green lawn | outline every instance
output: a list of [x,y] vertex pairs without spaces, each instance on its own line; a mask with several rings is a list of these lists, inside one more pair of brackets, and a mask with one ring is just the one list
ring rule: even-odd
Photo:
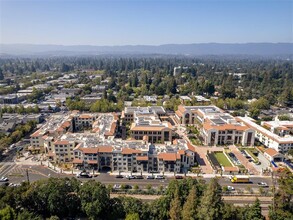
[[195,137],[189,137],[189,139],[192,143],[194,145],[202,145],[201,141]]
[[257,150],[253,148],[249,148],[245,150],[247,151],[246,152],[253,158],[256,163],[259,161],[257,157],[252,153]]
[[225,167],[231,167],[233,166],[229,161],[223,152],[214,152],[216,158],[221,165]]
[[259,161],[257,157],[253,154],[254,151],[258,151],[256,150],[258,149],[254,148],[248,147],[250,148],[241,148],[238,150],[245,150],[249,156],[251,156],[255,162],[256,163]]

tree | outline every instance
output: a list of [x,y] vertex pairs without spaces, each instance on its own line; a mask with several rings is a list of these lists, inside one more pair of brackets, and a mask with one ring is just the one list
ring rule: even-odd
[[1,68],[0,69],[0,80],[3,80],[4,78],[3,72]]
[[221,187],[218,182],[216,178],[213,178],[208,185],[207,189],[206,189],[202,198],[200,207],[198,211],[198,218],[202,220],[212,220],[221,219],[222,213],[223,202],[221,196]]
[[16,217],[15,211],[10,206],[6,206],[5,208],[0,210],[0,219],[3,220],[14,220]]
[[260,203],[259,199],[256,199],[253,205],[249,207],[246,213],[245,218],[245,219],[250,220],[261,220],[265,219],[263,215],[261,214],[261,210]]
[[284,170],[278,175],[280,176],[278,180],[279,186],[279,187],[277,191],[274,195],[273,201],[273,205],[271,206],[270,207],[269,215],[270,219],[275,220],[289,220],[293,219],[293,206],[292,202],[293,194],[293,174],[288,170]]
[[185,220],[193,220],[197,219],[197,207],[199,202],[198,200],[197,193],[197,189],[195,185],[194,185],[190,191],[186,201],[184,204],[182,212],[182,219]]
[[257,119],[260,114],[260,110],[256,108],[251,108],[249,111],[250,118],[251,116],[252,118]]
[[68,65],[64,63],[62,63],[60,70],[62,72],[68,72],[70,69],[69,65]]
[[32,220],[40,220],[44,219],[34,213],[32,213],[26,210],[24,210],[22,211],[19,213],[18,212],[17,219],[18,220],[29,220],[27,219]]
[[103,216],[103,210],[106,210],[108,206],[110,197],[107,188],[99,182],[93,181],[89,181],[82,185],[80,189],[79,194],[78,192],[81,201],[81,205],[82,211],[84,211],[85,212],[89,219],[95,219],[99,218]]
[[288,154],[292,156],[293,158],[293,149],[290,149],[288,152]]
[[140,220],[139,215],[138,213],[130,213],[129,215],[128,213],[125,219],[126,220]]
[[171,202],[170,207],[169,216],[170,214],[170,219],[173,220],[180,220],[181,218],[181,204],[179,196],[179,190],[177,187],[174,194],[174,197]]
[[288,115],[281,115],[277,117],[279,118],[278,119],[281,121],[289,121],[290,120],[290,116]]
[[138,213],[140,216],[143,211],[143,204],[141,200],[131,197],[120,197],[123,208],[124,211],[127,216],[129,214]]
[[167,196],[162,196],[158,199],[154,200],[151,204],[151,218],[149,219],[156,219],[165,220],[169,219],[169,215],[170,203],[171,201],[169,197]]

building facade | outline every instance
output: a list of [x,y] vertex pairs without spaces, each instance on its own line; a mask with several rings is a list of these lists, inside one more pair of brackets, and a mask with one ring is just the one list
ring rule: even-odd
[[175,117],[180,124],[187,125],[194,125],[199,129],[200,133],[203,138],[204,144],[210,146],[219,145],[240,144],[244,146],[250,146],[254,145],[254,140],[255,134],[254,130],[247,126],[242,122],[215,106],[186,106],[180,105],[175,113]]
[[277,152],[282,153],[286,153],[291,149],[293,149],[293,138],[292,134],[293,122],[262,122],[263,126],[256,124],[253,119],[252,119],[248,117],[239,117],[240,120],[249,127],[255,131],[255,138],[261,143],[266,146],[266,147],[275,149]]

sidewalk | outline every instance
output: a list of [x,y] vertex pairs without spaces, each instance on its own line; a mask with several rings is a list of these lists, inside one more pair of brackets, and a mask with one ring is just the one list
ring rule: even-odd
[[249,171],[249,172],[257,175],[261,173],[257,170],[256,169],[253,165],[253,164],[250,163],[247,158],[246,158],[241,154],[239,150],[235,145],[232,145],[228,147],[231,149],[231,150],[240,161]]

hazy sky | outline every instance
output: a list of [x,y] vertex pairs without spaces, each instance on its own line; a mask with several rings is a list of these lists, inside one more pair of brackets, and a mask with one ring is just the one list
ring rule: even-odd
[[207,43],[211,42],[228,43],[267,42],[293,42],[293,0],[191,0],[187,1],[181,0],[103,0],[18,0],[0,0],[0,43],[31,43],[35,44],[92,45],[135,45],[139,44],[154,45],[173,43]]

